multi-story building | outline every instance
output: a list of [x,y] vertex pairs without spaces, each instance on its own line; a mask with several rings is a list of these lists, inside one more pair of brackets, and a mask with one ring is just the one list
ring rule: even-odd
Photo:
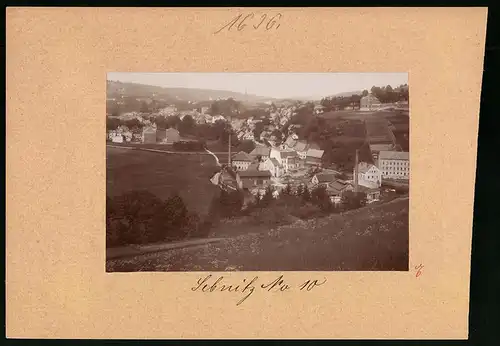
[[369,95],[362,97],[360,101],[360,110],[363,111],[369,111],[378,109],[380,107],[381,103],[378,99],[378,98],[371,94],[370,93]]
[[235,169],[238,171],[244,171],[248,169],[249,169],[250,164],[254,161],[253,157],[251,156],[247,153],[243,151],[241,151],[233,156],[232,161],[232,165],[237,168]]
[[380,151],[378,157],[378,166],[382,173],[382,177],[388,179],[395,179],[408,180],[410,175],[409,152],[387,151]]
[[[379,188],[381,185],[382,175],[381,170],[374,165],[369,163],[364,162],[360,162],[357,169],[358,179],[358,185],[373,188]],[[354,179],[356,175],[356,167],[353,173]]]

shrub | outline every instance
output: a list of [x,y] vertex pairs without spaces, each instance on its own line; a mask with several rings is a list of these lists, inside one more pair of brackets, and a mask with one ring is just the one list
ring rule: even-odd
[[181,197],[177,195],[173,195],[167,201],[163,201],[154,195],[146,191],[133,191],[112,199],[108,197],[106,206],[107,218],[106,223],[107,227],[106,232],[107,246],[109,247],[127,244],[141,244],[169,239],[180,239],[186,237],[197,224],[197,217],[189,213]]
[[258,225],[262,225],[271,226],[271,227],[285,224],[290,223],[290,214],[288,208],[284,207],[275,206],[273,205],[272,207],[256,209],[251,214],[253,223]]
[[290,214],[301,219],[308,219],[313,218],[319,216],[320,212],[318,208],[311,204],[307,203],[307,204],[294,208],[294,210]]

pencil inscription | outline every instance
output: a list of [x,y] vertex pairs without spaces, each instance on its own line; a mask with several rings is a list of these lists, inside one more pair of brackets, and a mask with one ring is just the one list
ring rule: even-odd
[[265,13],[261,15],[257,15],[252,12],[245,15],[241,14],[234,17],[228,22],[218,29],[214,34],[218,34],[226,29],[229,33],[233,28],[237,31],[242,31],[249,27],[255,30],[262,29],[269,31],[273,29],[276,30],[280,27],[280,21],[283,17],[283,14],[279,13],[272,15]]
[[[205,293],[218,292],[225,292],[238,293],[244,296],[235,304],[239,306],[253,294],[258,286],[259,277],[255,276],[251,280],[243,279],[241,283],[237,284],[229,284],[224,276],[220,276],[214,280],[211,274],[198,279],[197,284],[190,288],[194,292],[201,292]],[[324,284],[327,280],[320,281],[316,280],[307,280],[299,285],[297,286],[287,283],[282,274],[278,277],[271,281],[264,281],[260,286],[261,289],[266,292],[285,292],[297,288],[301,291],[310,291],[316,287]]]

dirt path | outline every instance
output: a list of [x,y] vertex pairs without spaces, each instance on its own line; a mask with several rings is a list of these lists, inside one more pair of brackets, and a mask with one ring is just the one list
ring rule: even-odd
[[389,270],[404,271],[408,270],[409,237],[408,230],[408,222],[409,204],[407,198],[401,198],[385,204],[367,207],[322,218],[304,221],[298,221],[291,224],[277,227],[266,227],[263,232],[244,234],[226,238],[214,243],[209,243],[194,247],[186,247],[131,257],[126,259],[108,260],[106,266],[108,272],[153,271],[267,271],[310,270],[314,271],[329,270],[354,270],[358,271],[373,270]]
[[[161,150],[159,149],[143,148],[135,146],[123,146],[107,145],[107,147],[118,149],[133,150],[139,150],[153,152],[170,154],[191,155],[211,155],[205,151],[187,152],[177,151]],[[214,152],[214,154],[219,155],[226,155],[229,153],[227,152]]]
[[138,245],[132,245],[120,247],[110,248],[106,249],[106,259],[109,260],[113,259],[133,257],[147,254],[152,253],[165,251],[182,248],[186,248],[191,247],[205,245],[220,242],[224,238],[211,238],[207,239],[198,239],[194,240],[160,244]]

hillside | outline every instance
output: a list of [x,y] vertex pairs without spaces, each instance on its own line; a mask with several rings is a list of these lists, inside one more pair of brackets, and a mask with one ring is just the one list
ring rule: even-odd
[[[231,228],[235,232],[219,243],[189,248],[184,248],[118,260],[107,261],[107,271],[222,271],[227,270],[250,271],[269,270],[273,271],[292,270],[348,270],[352,271],[377,270],[387,270],[408,271],[409,238],[408,227],[409,203],[407,197],[397,199],[382,205],[374,205],[340,214],[335,214],[322,218],[305,221],[299,220],[289,225],[277,227],[261,227],[259,231],[252,232],[251,224],[239,223],[236,218]],[[243,228],[250,230],[245,235]]]
[[355,95],[361,95],[363,91],[361,90],[357,90],[359,91],[353,91],[338,93],[334,95],[329,96],[331,97],[349,97]]
[[199,101],[214,100],[218,98],[233,98],[240,101],[259,102],[263,102],[273,100],[268,97],[264,97],[236,92],[221,90],[215,90],[188,88],[167,88],[156,86],[132,83],[124,83],[117,81],[111,81],[107,80],[107,97],[116,97],[121,95],[125,96],[140,97],[153,97],[162,98],[166,100],[178,100]]

